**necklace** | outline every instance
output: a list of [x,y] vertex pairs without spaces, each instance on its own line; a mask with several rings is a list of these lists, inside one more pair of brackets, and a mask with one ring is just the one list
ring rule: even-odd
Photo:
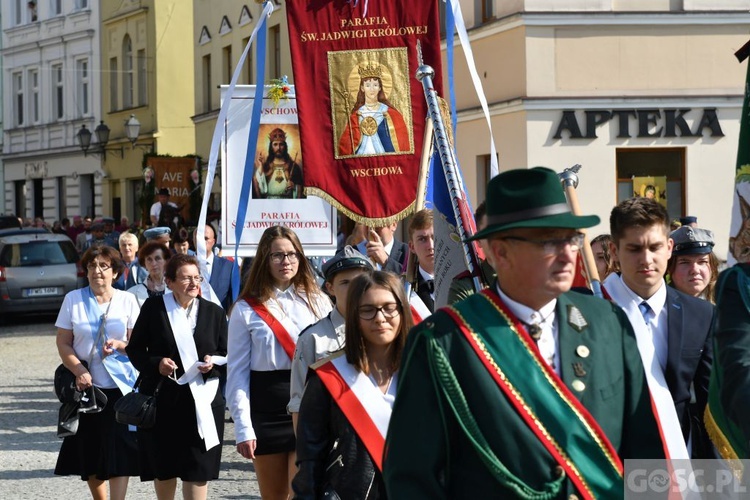
[[380,103],[372,104],[367,104],[366,102],[365,106],[367,109],[372,111],[376,110],[380,107]]

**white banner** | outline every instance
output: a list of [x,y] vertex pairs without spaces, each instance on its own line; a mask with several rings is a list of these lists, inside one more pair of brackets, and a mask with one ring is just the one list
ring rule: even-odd
[[[292,87],[287,99],[281,99],[276,106],[271,99],[264,99],[257,143],[252,189],[238,253],[241,257],[254,256],[261,236],[268,227],[279,225],[287,226],[297,234],[307,256],[330,256],[336,253],[337,239],[336,210],[321,198],[303,195],[304,164],[300,141],[295,94]],[[235,227],[248,145],[248,137],[255,85],[237,85],[226,117],[224,138],[222,145],[222,248],[235,248]],[[222,102],[227,88],[222,86]]]

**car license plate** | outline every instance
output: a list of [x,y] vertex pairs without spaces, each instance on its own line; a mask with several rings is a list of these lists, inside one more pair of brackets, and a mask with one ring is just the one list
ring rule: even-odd
[[43,287],[39,288],[26,289],[26,297],[32,297],[49,296],[58,295],[58,287]]

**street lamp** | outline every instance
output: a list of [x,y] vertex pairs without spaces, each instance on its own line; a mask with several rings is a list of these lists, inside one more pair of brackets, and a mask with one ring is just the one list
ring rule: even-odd
[[129,118],[125,123],[125,127],[126,135],[131,142],[131,146],[134,147],[137,140],[139,136],[141,123],[137,119],[134,114],[131,114]]
[[[91,152],[91,154],[101,155],[105,162],[107,151],[117,154],[124,159],[124,150],[123,146],[110,148],[105,147],[109,141],[110,129],[102,120],[94,130],[94,134],[87,128],[85,124],[81,126],[76,136],[80,146],[86,156],[92,146],[91,139],[95,133],[97,139],[96,146]],[[131,148],[134,149],[139,138],[141,125],[135,115],[131,114],[129,118],[125,121],[124,126],[126,135],[131,144]],[[153,150],[153,142],[146,144],[138,145],[140,148]]]

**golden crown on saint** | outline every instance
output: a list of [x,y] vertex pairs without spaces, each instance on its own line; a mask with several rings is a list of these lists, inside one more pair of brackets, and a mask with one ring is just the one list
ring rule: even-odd
[[381,78],[382,70],[381,65],[368,62],[366,67],[361,66],[357,69],[361,79],[374,78]]
[[268,137],[270,142],[279,141],[286,141],[286,136],[285,132],[281,129],[279,128],[275,128],[270,132]]

